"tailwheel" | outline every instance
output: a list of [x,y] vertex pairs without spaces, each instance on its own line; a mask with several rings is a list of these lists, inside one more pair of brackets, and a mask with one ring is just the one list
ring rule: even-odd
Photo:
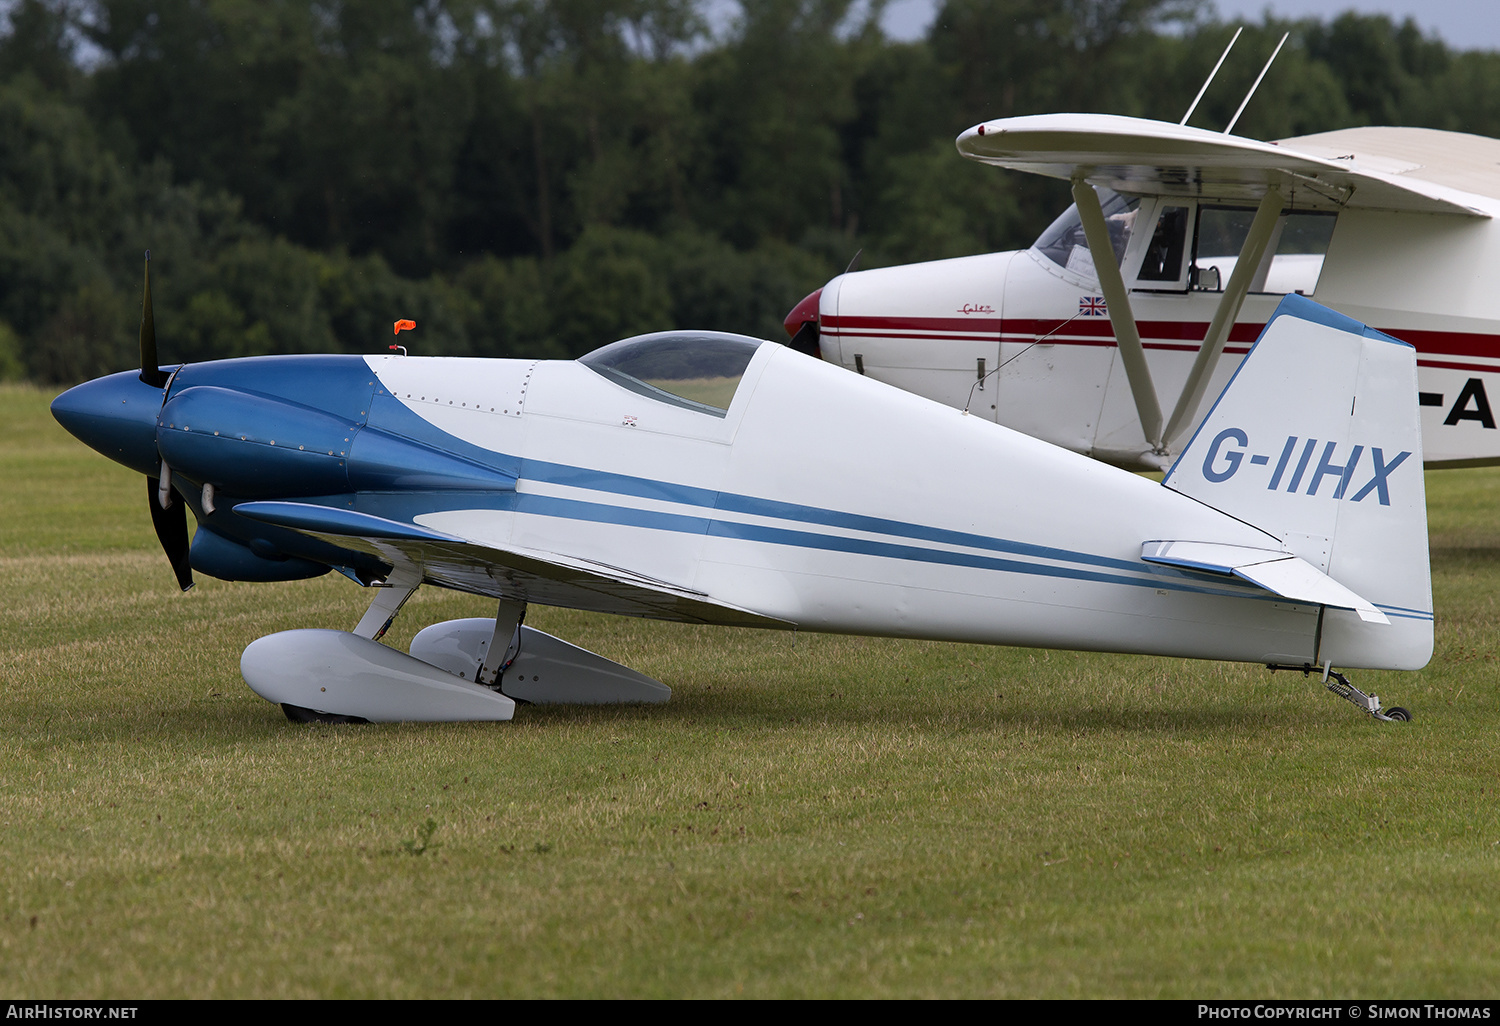
[[[1331,665],[1325,664],[1322,669],[1322,679],[1325,686],[1330,692],[1347,701],[1377,720],[1400,722],[1409,722],[1412,718],[1410,711],[1401,707],[1393,707],[1387,710],[1382,708],[1379,696],[1365,693],[1357,687],[1341,672],[1332,670]],[[1280,670],[1298,670],[1305,676],[1317,672],[1317,668],[1310,664],[1300,665],[1268,664],[1267,668],[1273,672]]]
[[1331,692],[1347,700],[1376,719],[1386,721],[1410,721],[1411,715],[1409,711],[1400,707],[1383,710],[1378,696],[1366,693],[1353,685],[1347,677],[1340,672],[1325,668],[1324,685]]

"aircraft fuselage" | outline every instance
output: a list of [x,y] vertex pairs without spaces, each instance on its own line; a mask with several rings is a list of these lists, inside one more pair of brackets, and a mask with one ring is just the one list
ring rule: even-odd
[[[1107,462],[1138,469],[1163,466],[1145,436],[1100,285],[1088,260],[1061,263],[1037,248],[848,273],[825,285],[819,303],[819,344],[823,359]],[[1176,453],[1234,372],[1285,292],[1296,291],[1413,345],[1417,349],[1426,463],[1434,467],[1500,463],[1500,310],[1491,299],[1492,282],[1500,277],[1500,221],[1450,215],[1354,209],[1321,215],[1333,224],[1324,254],[1275,254],[1244,301],[1191,425],[1167,451]],[[1180,281],[1142,282],[1138,276],[1150,242],[1138,232],[1121,266],[1153,381],[1165,410],[1179,396],[1215,311],[1234,259],[1183,256]],[[1199,231],[1208,203],[1147,200],[1143,213],[1175,203],[1193,211]],[[1193,282],[1199,266],[1218,265],[1218,281]],[[1472,196],[1473,206],[1487,204],[1500,214],[1500,203]],[[1200,240],[1189,232],[1187,253]]]

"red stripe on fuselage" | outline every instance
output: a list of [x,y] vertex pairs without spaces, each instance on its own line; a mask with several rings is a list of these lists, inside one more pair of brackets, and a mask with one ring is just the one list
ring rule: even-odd
[[1493,373],[1500,373],[1500,366],[1492,365],[1481,365],[1444,361],[1422,359],[1418,358],[1418,367],[1458,370],[1468,372]]
[[1001,318],[985,317],[895,317],[843,316],[827,315],[820,318],[820,329],[846,330],[851,329],[898,330],[980,332],[989,331],[997,333],[1002,330]]
[[[1000,319],[996,318],[823,316],[821,325],[830,335],[854,337],[880,337],[938,341],[951,340],[974,341],[973,334],[994,332],[998,340],[1021,343],[1042,340],[1063,345],[1116,346],[1112,327],[1106,319]],[[1500,360],[1500,335],[1415,329],[1377,329],[1412,345],[1422,357],[1487,357]],[[1207,322],[1173,321],[1141,321],[1136,324],[1145,348],[1195,352],[1208,330]],[[1245,348],[1226,346],[1226,353],[1246,352],[1265,327],[1264,323],[1236,323],[1229,334],[1229,344],[1239,343]],[[1487,366],[1419,359],[1419,365],[1469,371],[1500,372],[1500,366]],[[918,332],[964,332],[968,338]]]

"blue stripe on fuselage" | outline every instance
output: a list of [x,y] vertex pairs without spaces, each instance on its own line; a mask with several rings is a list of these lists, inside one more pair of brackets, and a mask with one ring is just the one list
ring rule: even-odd
[[1247,586],[1239,591],[1212,578],[1195,578],[1188,574],[1169,576],[1152,572],[1152,568],[1137,566],[1130,569],[1150,574],[1144,577],[1131,577],[1083,569],[926,548],[918,546],[676,514],[531,493],[518,494],[515,509],[519,513],[728,538],[969,568],[1233,597],[1267,598],[1262,588]]
[[521,478],[548,483],[731,512],[932,542],[1139,572],[1144,569],[1139,562],[953,530],[727,492],[718,491],[549,462],[527,459],[522,463]]
[[407,434],[426,444],[438,446],[524,479],[677,504],[912,539],[1135,572],[1143,571],[1140,563],[1080,551],[1033,544],[870,516],[533,459],[520,460],[508,454],[482,448],[442,430],[393,397],[383,383],[373,402],[379,408],[378,425],[386,430]]
[[[1257,586],[1221,580],[1210,575],[1085,552],[888,519],[541,460],[525,459],[483,448],[440,429],[385,391],[386,397],[376,396],[384,428],[407,431],[422,440],[519,476],[521,490],[510,507],[521,513],[691,534],[708,535],[946,565],[1174,591],[1280,601]],[[1071,567],[941,550],[896,542],[854,538],[774,526],[746,524],[712,517],[714,510],[833,528],[1077,564]],[[700,508],[710,516],[648,510],[523,491],[526,480]],[[1431,619],[1432,613],[1380,607],[1389,614]]]

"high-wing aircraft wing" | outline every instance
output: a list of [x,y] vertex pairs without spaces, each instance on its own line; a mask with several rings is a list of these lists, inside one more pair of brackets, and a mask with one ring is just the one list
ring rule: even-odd
[[[1456,179],[1450,184],[1411,174],[1424,165],[1378,152],[1390,146],[1390,139],[1360,137],[1360,132],[1413,130],[1353,130],[1270,143],[1163,122],[1105,114],[1050,114],[996,120],[974,126],[959,136],[956,146],[963,155],[985,163],[1066,180],[1079,179],[1120,192],[1144,195],[1209,196],[1219,200],[1259,200],[1269,188],[1278,188],[1292,205],[1306,209],[1335,209],[1346,206],[1396,211],[1453,214],[1486,219],[1489,215],[1464,201],[1463,191],[1476,191],[1468,179]],[[1477,146],[1500,151],[1500,142],[1473,137]],[[1474,160],[1483,165],[1486,155],[1477,153]]]
[[340,547],[366,553],[391,564],[420,567],[423,578],[439,585],[479,594],[511,596],[529,602],[682,622],[778,628],[795,626],[788,622],[712,599],[708,595],[619,568],[560,554],[476,540],[358,512],[308,503],[265,501],[238,504],[233,512],[262,523],[288,528]]

